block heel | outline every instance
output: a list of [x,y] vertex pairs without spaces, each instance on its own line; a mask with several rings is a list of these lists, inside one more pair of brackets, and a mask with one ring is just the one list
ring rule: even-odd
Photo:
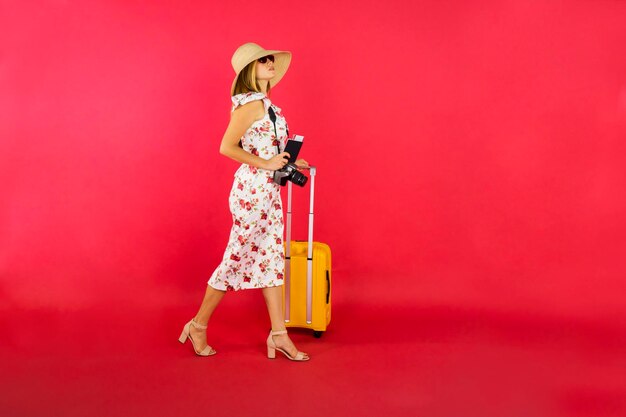
[[273,348],[269,346],[267,348],[267,355],[269,359],[275,359],[276,355],[276,350]]

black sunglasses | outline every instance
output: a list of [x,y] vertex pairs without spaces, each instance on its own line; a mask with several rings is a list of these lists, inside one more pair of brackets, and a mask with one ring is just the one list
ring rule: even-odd
[[268,59],[272,62],[274,62],[274,56],[272,55],[267,55],[269,56],[265,56],[258,59],[258,62],[263,63],[263,64],[267,62],[267,58]]

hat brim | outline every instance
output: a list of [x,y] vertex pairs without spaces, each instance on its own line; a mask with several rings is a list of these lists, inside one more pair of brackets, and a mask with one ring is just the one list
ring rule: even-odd
[[[286,73],[289,67],[291,61],[292,55],[290,51],[268,50],[264,50],[252,55],[250,60],[247,65],[251,62],[255,61],[259,58],[269,55],[274,55],[275,59],[274,64],[275,74],[273,78],[269,80],[271,87],[276,86]],[[234,95],[234,90],[239,73],[237,73],[234,78],[231,87],[231,96]]]

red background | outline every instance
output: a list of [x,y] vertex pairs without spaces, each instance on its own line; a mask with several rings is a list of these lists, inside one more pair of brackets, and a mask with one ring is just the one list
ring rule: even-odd
[[[315,239],[329,243],[333,251],[334,304],[339,312],[356,306],[390,314],[389,321],[403,321],[392,312],[427,306],[454,306],[506,313],[599,319],[618,325],[626,316],[625,290],[626,258],[626,2],[611,1],[519,2],[410,1],[297,3],[279,0],[271,2],[52,1],[0,3],[0,292],[3,314],[30,311],[88,311],[93,308],[136,310],[185,306],[185,317],[192,315],[226,245],[231,221],[227,200],[237,163],[220,155],[217,149],[229,119],[229,89],[234,75],[230,60],[235,49],[246,41],[294,53],[290,69],[270,97],[282,109],[292,132],[306,136],[302,157],[318,167]],[[306,190],[297,189],[295,237],[305,237]],[[261,294],[231,296],[233,307],[261,303]]]
[[[0,256],[4,305],[82,307],[101,302],[158,303],[204,285],[224,250],[230,226],[227,198],[236,164],[217,153],[230,111],[231,55],[238,45],[251,40],[267,48],[291,50],[294,58],[285,78],[272,93],[272,100],[284,110],[292,132],[306,135],[303,157],[319,167],[315,237],[332,245],[338,297],[353,301],[408,304],[431,300],[511,308],[529,308],[576,314],[626,313],[624,294],[626,223],[626,53],[625,4],[617,2],[573,2],[557,5],[490,2],[360,3],[337,3],[295,7],[277,1],[266,19],[236,18],[245,5],[220,3],[93,2],[87,6],[45,1],[34,8],[18,2],[2,5],[1,119]],[[298,214],[307,211],[305,191],[296,196]],[[295,217],[297,237],[304,237],[304,217]],[[135,291],[149,291],[149,299],[138,300]]]

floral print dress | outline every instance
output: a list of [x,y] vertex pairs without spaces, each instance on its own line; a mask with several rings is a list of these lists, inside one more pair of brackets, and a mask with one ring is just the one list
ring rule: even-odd
[[[229,204],[233,222],[228,243],[222,260],[209,279],[208,284],[218,290],[233,291],[245,289],[270,287],[282,285],[284,276],[283,217],[280,186],[272,181],[273,171],[262,169],[243,163],[234,174],[234,180],[229,199]],[[231,112],[240,106],[254,100],[263,100],[265,111],[264,118],[253,123],[241,138],[241,144],[244,150],[265,159],[269,159],[277,154],[276,144],[283,152],[287,139],[288,126],[280,108],[272,104],[266,94],[261,92],[248,92],[231,96],[232,104]],[[274,135],[274,126],[267,111],[271,105],[276,115],[276,127],[278,138]]]

